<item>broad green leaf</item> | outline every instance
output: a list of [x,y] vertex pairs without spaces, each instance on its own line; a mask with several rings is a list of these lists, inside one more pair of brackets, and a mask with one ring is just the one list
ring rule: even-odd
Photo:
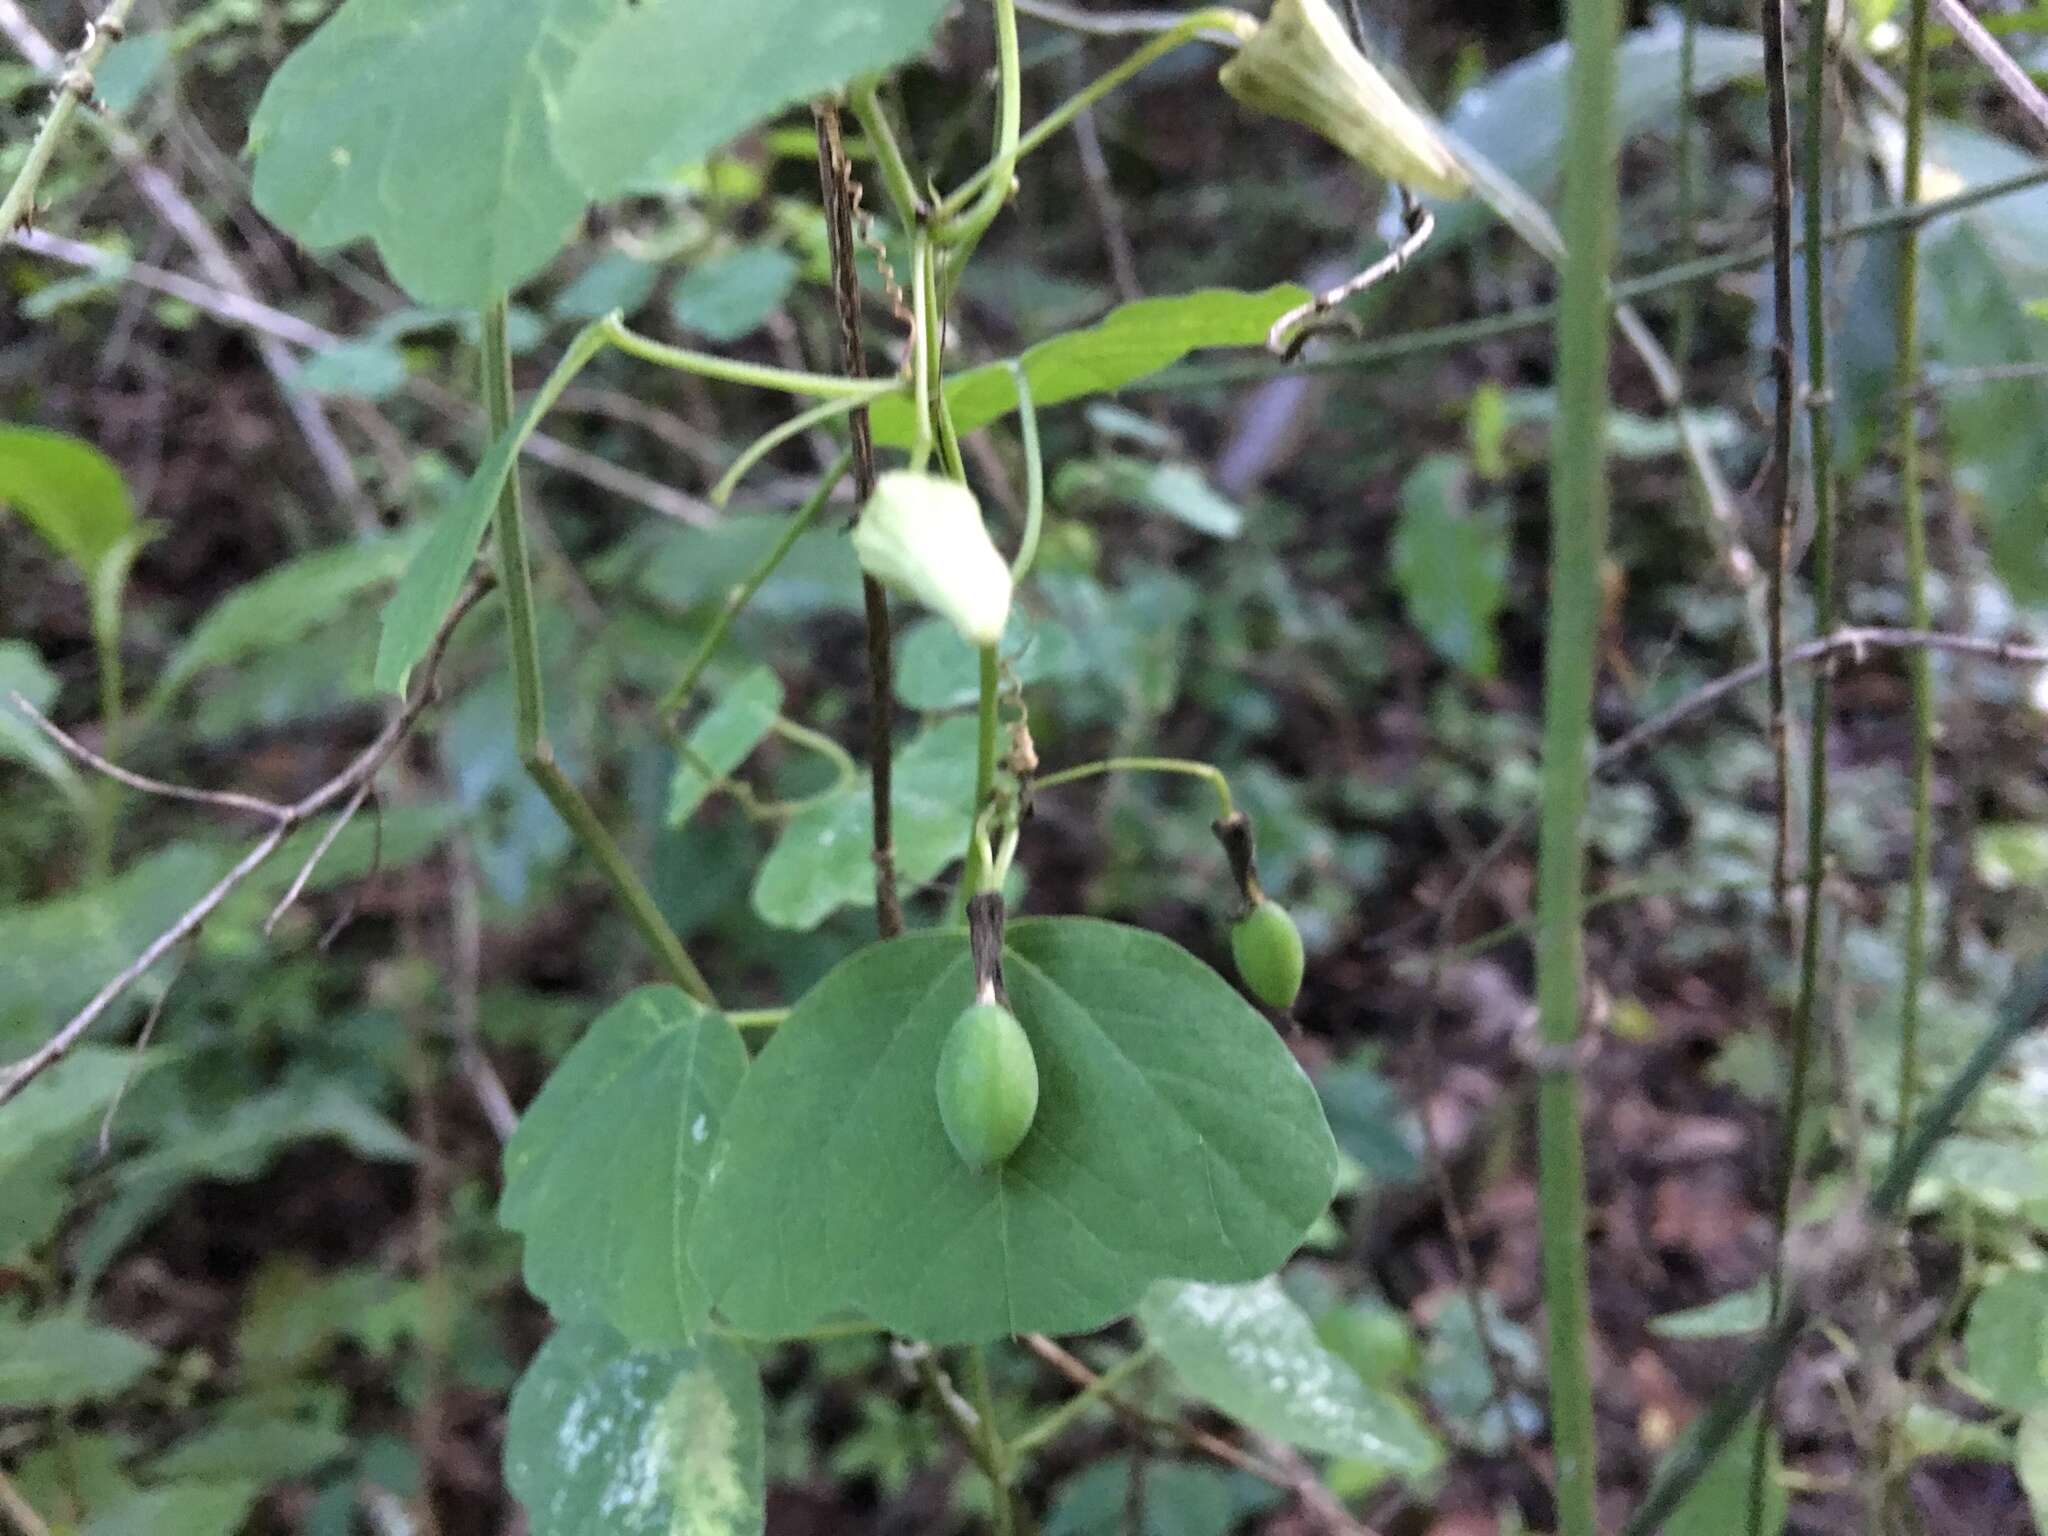
[[861,75],[888,71],[922,50],[950,0],[749,0],[640,0],[640,4],[609,6],[609,25],[581,56],[558,103],[565,157],[592,196],[610,197],[698,160],[787,107],[835,89]]
[[147,1489],[95,1516],[85,1526],[81,1536],[232,1536],[242,1529],[260,1493],[260,1485],[250,1481],[231,1482],[192,1481]]
[[[394,277],[421,303],[478,306],[515,288],[550,259],[574,230],[588,201],[588,186],[565,162],[561,100],[576,66],[623,6],[618,0],[348,0],[274,73],[252,117],[248,144],[255,156],[253,191],[258,209],[304,243],[322,250],[362,238],[373,239]],[[616,82],[621,91],[637,90],[660,68],[673,72],[675,55],[642,59]]]
[[[906,706],[923,712],[943,712],[975,705],[979,689],[979,654],[948,620],[929,617],[914,624],[899,640],[896,655],[896,692]],[[1056,621],[1035,619],[1014,606],[1000,651],[1006,665],[1022,686],[1080,676],[1090,669],[1091,660],[1071,630]]]
[[[1280,285],[1255,294],[1218,288],[1137,301],[1121,306],[1094,326],[1057,336],[1027,349],[1021,356],[1036,409],[1088,396],[1111,392],[1161,370],[1202,348],[1263,346],[1273,321],[1310,297],[1295,285]],[[1000,361],[948,378],[945,390],[956,430],[965,434],[1001,418],[1017,408],[1017,385],[1009,363]],[[870,413],[877,441],[890,446],[908,445],[914,417],[910,403],[892,396],[876,403]]]
[[106,456],[86,442],[62,433],[31,427],[0,425],[0,509],[11,509],[26,520],[44,540],[90,580],[136,531],[135,511],[120,471]]
[[783,690],[773,671],[761,666],[751,670],[734,683],[687,736],[671,782],[666,817],[669,827],[683,826],[719,784],[733,773],[773,730],[783,703]]
[[128,1333],[95,1325],[77,1314],[53,1313],[25,1322],[0,1319],[0,1408],[68,1407],[117,1396],[146,1372],[157,1359],[156,1350]]
[[759,1381],[750,1357],[731,1341],[710,1337],[694,1348],[634,1349],[601,1325],[577,1324],[558,1330],[539,1351],[512,1394],[506,1430],[505,1473],[510,1490],[527,1511],[533,1536],[758,1536],[764,1524],[763,1411]]
[[9,1170],[51,1141],[67,1139],[85,1127],[129,1082],[155,1066],[160,1057],[146,1052],[82,1044],[26,1086],[0,1117],[0,1185],[5,1183]]
[[227,665],[288,644],[355,611],[365,590],[394,581],[425,542],[426,528],[418,527],[296,558],[239,587],[213,606],[174,654],[155,688],[159,705],[205,667]]
[[1765,1287],[1753,1286],[1726,1295],[1708,1303],[1655,1318],[1649,1323],[1649,1331],[1661,1337],[1679,1339],[1698,1339],[1732,1337],[1757,1332],[1768,1323],[1769,1299]]
[[1409,1478],[1425,1476],[1442,1456],[1433,1438],[1401,1397],[1368,1383],[1320,1342],[1310,1319],[1272,1277],[1254,1283],[1231,1286],[1176,1282],[1153,1287],[1138,1312],[1144,1330],[1192,1392],[1231,1417],[1262,1434],[1323,1454],[1373,1462]]
[[1986,1285],[1973,1303],[1963,1338],[1966,1371],[1992,1402],[2010,1411],[2023,1413],[2048,1405],[2048,1276],[2038,1272],[2008,1272]]
[[150,1464],[150,1477],[158,1481],[222,1482],[245,1479],[261,1485],[302,1477],[346,1455],[352,1443],[347,1435],[328,1425],[272,1417],[248,1423],[236,1416],[183,1439]]
[[0,759],[9,759],[31,767],[69,794],[78,792],[78,776],[68,757],[31,720],[14,706],[8,695],[19,692],[35,709],[46,713],[58,689],[57,679],[44,664],[36,648],[23,641],[0,642]]
[[1157,462],[1114,454],[1099,459],[1070,461],[1054,476],[1053,499],[1062,507],[1080,511],[1090,504],[1125,502],[1172,518],[1197,531],[1219,539],[1234,539],[1242,532],[1244,513],[1213,487],[1199,469],[1182,462]]
[[[1747,1528],[1753,1451],[1758,1441],[1754,1417],[1737,1428],[1685,1498],[1660,1529],[1664,1536],[1724,1536]],[[1786,1525],[1788,1498],[1781,1475],[1782,1465],[1775,1431],[1767,1437],[1766,1462],[1762,1519],[1756,1529],[1764,1536],[1779,1536]]]
[[1400,492],[1401,512],[1393,543],[1393,572],[1410,619],[1444,659],[1482,681],[1494,677],[1498,664],[1496,621],[1505,601],[1508,549],[1502,515],[1496,503],[1473,509],[1468,499],[1468,472],[1462,459],[1438,454],[1427,459],[1407,477]]
[[960,1162],[940,1122],[933,1085],[942,1038],[974,993],[965,934],[931,930],[867,948],[835,967],[776,1031],[741,1085],[691,1236],[690,1257],[727,1322],[771,1337],[800,1331],[833,1311],[852,1310],[893,1331],[942,1344],[1021,1334],[1087,1332],[1128,1311],[1161,1278],[1244,1281],[1271,1273],[1326,1206],[1335,1178],[1336,1152],[1308,1081],[1272,1029],[1221,976],[1153,933],[1083,918],[1021,920],[1010,927],[1004,967],[1010,1000],[1032,1043],[1041,1083],[1037,1120],[1008,1161],[977,1173]]
[[[851,787],[791,818],[756,875],[752,898],[756,913],[778,928],[812,929],[842,907],[872,905],[874,869],[870,851],[873,825],[871,780],[863,773]],[[959,716],[939,723],[909,744],[893,762],[894,836],[897,873],[908,888],[931,880],[963,853],[969,827],[977,733],[975,720]]]
[[764,0],[747,6],[699,0],[349,0],[273,75],[251,122],[255,198],[261,211],[316,249],[371,238],[398,281],[421,303],[476,306],[516,288],[558,253],[593,197],[611,197],[703,156],[783,107],[837,87],[857,75],[889,68],[922,48],[946,0],[842,0],[820,13],[813,0]]
[[740,249],[690,269],[677,284],[671,296],[671,313],[677,324],[721,344],[736,341],[758,329],[784,302],[800,274],[798,263],[785,252],[771,247],[753,246]]
[[717,1135],[746,1066],[746,1052],[733,1025],[672,987],[645,987],[608,1010],[555,1070],[506,1147],[500,1221],[525,1237],[525,1274],[529,1287],[562,1320],[600,1318],[636,1344],[685,1343],[702,1327],[709,1301],[686,1260],[684,1243]]
[[2048,1525],[2048,1408],[2037,1407],[2022,1417],[2014,1437],[2014,1464],[2037,1527]]

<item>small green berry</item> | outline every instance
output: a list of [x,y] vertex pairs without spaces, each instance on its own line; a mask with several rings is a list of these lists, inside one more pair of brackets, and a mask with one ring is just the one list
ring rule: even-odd
[[1234,958],[1243,981],[1255,997],[1277,1011],[1291,1008],[1299,993],[1305,970],[1304,943],[1292,918],[1280,904],[1262,897],[1232,929],[1231,940]]
[[1006,1160],[1024,1140],[1035,1118],[1039,1095],[1038,1069],[1029,1039],[1015,1016],[998,1003],[973,1004],[951,1025],[940,1054],[935,1085],[941,1119],[948,1136],[964,1163],[978,1171]]

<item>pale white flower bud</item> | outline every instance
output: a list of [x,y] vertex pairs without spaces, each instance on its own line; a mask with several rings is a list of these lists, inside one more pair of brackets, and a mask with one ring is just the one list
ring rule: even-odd
[[1249,107],[1308,126],[1357,161],[1391,181],[1443,198],[1463,195],[1470,180],[1441,135],[1357,49],[1344,25],[1325,0],[1275,0],[1271,14],[1218,75],[1227,92]]
[[985,647],[999,643],[1007,622],[1013,591],[1010,569],[988,536],[977,500],[965,486],[939,476],[900,470],[881,474],[852,534],[853,545],[864,572],[949,620],[972,646]]

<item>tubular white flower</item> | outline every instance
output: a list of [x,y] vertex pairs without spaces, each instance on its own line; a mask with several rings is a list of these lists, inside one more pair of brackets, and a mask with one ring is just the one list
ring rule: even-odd
[[1227,92],[1249,107],[1308,126],[1355,160],[1393,182],[1441,197],[1456,197],[1468,191],[1469,177],[1431,121],[1415,109],[1357,49],[1346,28],[1325,0],[1276,0],[1268,19],[1218,75]]
[[1013,585],[1009,568],[987,534],[977,500],[965,486],[939,476],[900,470],[882,474],[851,535],[863,571],[949,620],[971,645],[985,647],[999,643],[1010,611]]

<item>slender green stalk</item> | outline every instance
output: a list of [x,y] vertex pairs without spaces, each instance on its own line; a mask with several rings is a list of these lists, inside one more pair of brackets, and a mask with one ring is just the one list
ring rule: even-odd
[[907,466],[912,473],[925,472],[933,447],[932,400],[935,387],[943,394],[943,377],[935,378],[934,351],[927,338],[933,324],[943,324],[943,318],[934,314],[932,287],[929,278],[931,264],[929,238],[921,229],[914,238],[911,258],[913,270],[913,333],[911,339],[912,389],[914,412],[913,438],[907,453]]
[[[1925,965],[1925,926],[1931,855],[1934,702],[1931,657],[1922,651],[1908,658],[1912,690],[1913,739],[1912,786],[1913,837],[1907,897],[1898,1072],[1897,1126],[1902,1139],[1911,1117],[1919,1081],[1918,1030]],[[1899,475],[1907,545],[1907,578],[1910,628],[1925,629],[1930,625],[1927,537],[1918,436],[1919,337],[1918,332],[1919,242],[1917,226],[1908,226],[1901,239],[1896,324]],[[1927,86],[1928,0],[1911,0],[1908,25],[1907,100],[1902,202],[1911,207],[1920,196]]]
[[[793,1010],[789,1008],[767,1008],[748,1010],[727,1010],[726,1017],[736,1028],[768,1029],[778,1027],[787,1019]],[[857,1331],[864,1332],[875,1331],[874,1325],[864,1325]]]
[[[671,979],[706,1006],[717,1007],[715,995],[608,830],[556,762],[546,734],[537,630],[529,559],[523,525],[517,468],[506,477],[495,511],[494,526],[500,583],[506,600],[509,651],[514,681],[516,738],[521,762],[563,821],[597,863],[631,921]],[[491,440],[495,441],[510,429],[513,420],[510,354],[506,339],[506,304],[501,298],[484,311],[482,331],[482,381]]]
[[[1808,419],[1810,488],[1815,524],[1813,547],[1816,627],[1824,635],[1834,628],[1836,611],[1834,467],[1827,345],[1826,262],[1820,255],[1826,189],[1826,14],[1824,6],[1810,13],[1806,52],[1803,160],[1805,243],[1815,254],[1804,263],[1806,342],[1805,399]],[[1773,1193],[1776,1242],[1770,1285],[1772,1315],[1784,1305],[1785,1241],[1797,1179],[1799,1143],[1811,1079],[1823,929],[1831,672],[1825,665],[1812,671],[1804,883],[1798,987],[1792,1026],[1791,1054]],[[1772,1412],[1767,1396],[1759,1416],[1750,1473],[1748,1531],[1755,1536],[1762,1530]]]
[[745,448],[713,488],[710,499],[715,506],[724,506],[745,476],[753,467],[783,443],[827,422],[835,420],[863,407],[868,402],[857,398],[842,398],[823,401],[789,418],[763,434]]
[[[1546,302],[1349,346],[1335,347],[1292,364],[1270,358],[1202,365],[1180,365],[1126,386],[1129,391],[1169,392],[1260,380],[1281,373],[1344,372],[1435,352],[1522,331],[1544,329],[1556,323],[1561,306]],[[2048,184],[2048,167],[2038,167],[1940,199],[1885,209],[1873,215],[1832,225],[1824,234],[1824,243],[1830,246],[1905,228],[1917,228],[1935,219],[1985,205]],[[1734,273],[1769,265],[1774,255],[1769,241],[1743,249],[1674,263],[1612,284],[1611,294],[1616,304],[1634,302]],[[1793,252],[1805,250],[1805,241],[1795,238]]]
[[1616,0],[1569,0],[1568,21],[1571,49],[1563,275],[1557,348],[1558,415],[1551,476],[1552,549],[1546,651],[1537,995],[1541,1035],[1549,1052],[1538,1094],[1539,1194],[1559,1523],[1563,1536],[1596,1536],[1597,1449],[1588,1356],[1590,1323],[1585,1243],[1586,1205],[1576,1052],[1580,1031],[1585,807],[1588,793],[1593,684],[1601,606],[1600,576],[1608,509],[1605,450],[1611,317],[1607,293],[1616,240],[1618,149],[1614,113],[1619,16]]
[[1033,784],[1036,790],[1045,790],[1087,778],[1117,773],[1146,772],[1192,776],[1208,782],[1217,796],[1220,819],[1229,820],[1234,814],[1234,803],[1228,780],[1222,771],[1211,764],[1199,761],[1163,757],[1121,756],[1078,765],[1035,778]]
[[[1072,122],[1079,114],[1159,59],[1205,33],[1219,33],[1243,39],[1256,30],[1257,22],[1245,13],[1224,5],[1193,12],[1122,60],[1022,133],[1017,148],[1017,160],[1029,155]],[[971,176],[941,202],[937,216],[941,222],[952,220],[990,184],[995,168],[990,164]]]
[[30,145],[27,156],[0,203],[0,240],[5,238],[34,217],[36,192],[63,136],[82,101],[92,96],[93,74],[110,46],[122,35],[136,0],[111,0],[96,21],[89,24],[85,44],[69,59],[57,85],[52,104]]
[[793,514],[778,539],[738,587],[734,589],[681,676],[656,705],[657,714],[665,719],[684,706],[704,671],[722,645],[739,613],[743,610],[813,522],[851,466],[852,454],[848,449],[826,473],[805,503]]
[[607,341],[628,354],[657,365],[720,381],[810,397],[868,403],[899,391],[900,385],[894,380],[866,380],[769,366],[661,343],[630,330],[616,312],[600,322]]
[[981,191],[974,203],[956,216],[943,219],[935,233],[942,245],[971,247],[989,227],[1010,196],[1020,151],[1021,117],[1021,70],[1014,0],[993,0],[998,44],[998,122],[996,151],[984,171]]

